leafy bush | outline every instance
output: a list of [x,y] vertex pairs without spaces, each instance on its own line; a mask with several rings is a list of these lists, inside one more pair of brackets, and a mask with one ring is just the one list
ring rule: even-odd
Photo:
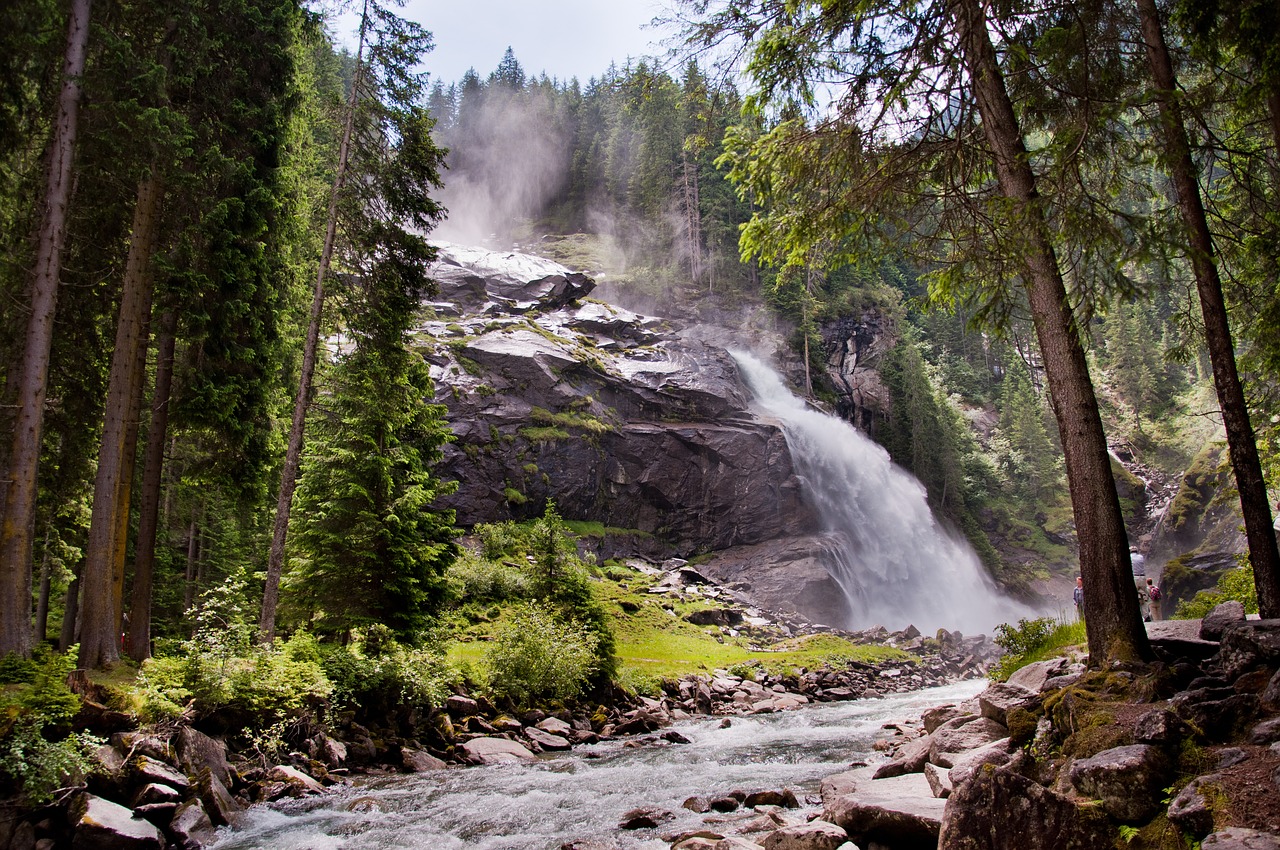
[[1062,647],[1083,643],[1085,639],[1084,622],[1043,617],[1034,619],[1020,619],[1016,626],[1002,624],[996,627],[995,642],[1005,650],[1005,656],[990,670],[989,677],[996,681],[1005,681],[1015,671],[1028,664],[1049,657]]
[[191,640],[180,643],[178,655],[157,657],[144,661],[135,687],[142,703],[141,713],[144,719],[153,720],[178,714],[190,703],[198,713],[208,713],[223,709],[243,711],[265,726],[296,714],[307,704],[322,701],[332,693],[333,687],[320,665],[314,637],[303,632],[288,641],[265,647],[220,638],[207,632],[200,632]]
[[633,667],[626,667],[621,670],[618,677],[618,685],[631,694],[658,699],[662,697],[663,691],[661,678],[647,671]]
[[401,706],[425,707],[442,705],[450,693],[449,685],[461,678],[461,674],[450,665],[436,649],[406,647],[396,642],[385,627],[374,626],[359,633],[350,645],[330,648],[324,656],[322,664],[325,673],[333,684],[333,696],[339,704],[350,707],[362,707],[371,712],[392,710]]
[[29,716],[39,719],[40,726],[66,726],[80,708],[80,699],[68,689],[67,682],[68,675],[76,666],[76,648],[66,653],[58,653],[42,645],[36,648],[30,661],[12,656],[6,659],[1,684],[11,685],[0,692],[0,739],[9,733],[9,725]]
[[530,590],[529,577],[517,567],[495,560],[485,560],[471,553],[464,553],[452,565],[447,574],[451,598],[471,602],[502,602],[528,598]]
[[576,621],[559,619],[550,609],[527,604],[497,633],[486,655],[489,688],[495,696],[508,698],[520,705],[527,705],[537,698],[567,699],[578,695],[597,668],[597,637],[591,630]]
[[1258,602],[1252,566],[1247,559],[1247,555],[1236,556],[1241,566],[1225,573],[1219,578],[1216,590],[1198,592],[1193,599],[1180,602],[1174,617],[1178,619],[1200,619],[1207,615],[1217,605],[1227,601],[1240,601],[1244,606],[1246,613],[1258,613]]
[[68,674],[75,669],[76,650],[61,654],[39,645],[30,660],[8,657],[0,668],[0,684],[6,685],[0,692],[0,775],[5,785],[24,796],[28,803],[38,805],[47,802],[56,790],[88,772],[92,764],[91,755],[93,748],[104,743],[101,739],[85,734],[70,734],[70,722],[80,707],[80,700],[66,685]]
[[44,735],[45,721],[37,715],[31,714],[20,718],[0,742],[0,774],[23,795],[28,803],[38,805],[48,802],[55,791],[90,772],[94,764],[92,757],[94,749],[105,744],[104,739],[82,733],[73,733],[60,740],[49,741]]

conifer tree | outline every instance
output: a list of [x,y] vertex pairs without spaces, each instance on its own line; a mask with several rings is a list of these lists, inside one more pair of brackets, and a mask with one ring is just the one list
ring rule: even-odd
[[[354,290],[344,294],[354,317],[367,317],[378,323],[390,321],[392,303],[409,312],[432,286],[425,272],[434,255],[422,234],[433,228],[443,213],[429,193],[438,187],[442,154],[430,138],[430,120],[422,103],[426,93],[425,75],[416,68],[431,44],[430,34],[418,25],[396,16],[388,7],[368,0],[363,5],[353,79],[346,107],[323,248],[320,257],[286,457],[282,472],[259,624],[259,640],[269,642],[274,638],[287,532],[302,453],[304,430],[310,403],[327,282],[331,264],[346,275]],[[376,330],[362,327],[355,321],[351,330],[385,346],[403,338],[403,325]],[[362,298],[375,307],[359,308]]]

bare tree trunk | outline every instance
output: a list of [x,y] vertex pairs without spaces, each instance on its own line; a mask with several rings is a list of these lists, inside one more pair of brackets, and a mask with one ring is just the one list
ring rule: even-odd
[[1126,532],[1108,456],[1106,440],[1086,360],[1054,250],[1019,125],[988,32],[981,0],[951,0],[949,7],[958,29],[961,52],[969,74],[987,142],[992,149],[1001,193],[1011,201],[1025,230],[1025,287],[1042,356],[1052,404],[1061,437],[1079,544],[1091,664],[1098,665],[1110,660],[1148,659],[1151,655],[1132,575]]
[[83,585],[82,618],[79,666],[88,669],[101,668],[120,660],[119,626],[122,614],[123,562],[135,458],[138,410],[145,370],[138,370],[139,361],[144,365],[153,281],[151,263],[159,226],[160,201],[163,191],[158,175],[154,171],[139,186],[111,367],[88,541],[82,577]]
[[1280,618],[1280,558],[1255,437],[1235,360],[1233,343],[1214,248],[1203,205],[1196,170],[1177,97],[1176,83],[1155,0],[1137,0],[1142,32],[1154,84],[1165,141],[1165,158],[1175,189],[1180,216],[1187,233],[1215,386],[1227,437],[1230,458],[1240,499],[1261,617]]
[[198,523],[201,512],[201,508],[196,508],[193,512],[188,529],[186,561],[184,577],[185,581],[184,592],[184,610],[189,610],[194,602],[196,586],[196,565],[198,557]]
[[355,76],[350,95],[328,215],[327,227],[315,286],[287,452],[283,468],[267,568],[258,634],[260,643],[269,644],[274,640],[280,581],[283,570],[287,532],[293,497],[296,487],[304,436],[305,420],[310,401],[312,379],[314,374],[325,291],[324,285],[333,252],[337,226],[338,201],[346,179],[358,100],[363,74],[363,52],[368,11],[366,2],[362,18]]
[[135,549],[135,561],[130,612],[130,626],[127,649],[130,657],[139,663],[150,656],[151,607],[159,510],[164,468],[164,450],[167,439],[168,411],[172,381],[177,313],[171,306],[162,315],[157,341],[157,364],[140,497],[138,538]]
[[90,0],[72,0],[58,110],[54,124],[36,258],[31,287],[31,309],[17,382],[12,443],[8,456],[3,500],[3,519],[0,528],[0,657],[12,653],[27,657],[31,649],[31,616],[32,545],[37,494],[37,473],[43,426],[44,406],[69,199],[81,87],[89,30]]
[[59,639],[59,650],[66,653],[76,643],[77,627],[79,616],[80,584],[80,569],[77,569],[75,576],[68,586],[65,597],[63,621]]
[[42,555],[35,621],[33,632],[33,644],[38,645],[44,642],[47,636],[47,628],[51,579],[50,562],[48,547],[51,534],[46,530]]

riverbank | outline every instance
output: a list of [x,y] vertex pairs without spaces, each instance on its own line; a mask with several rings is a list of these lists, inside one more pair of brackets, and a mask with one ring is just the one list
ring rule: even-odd
[[[849,661],[842,665],[774,674],[757,665],[668,680],[660,697],[627,697],[619,692],[615,705],[576,704],[553,711],[501,712],[478,694],[455,693],[440,708],[415,723],[410,736],[396,723],[370,728],[342,715],[330,725],[300,721],[281,733],[298,745],[280,765],[263,760],[263,746],[236,749],[234,737],[207,734],[188,722],[114,731],[95,755],[97,767],[82,784],[59,795],[51,805],[21,813],[12,809],[5,825],[6,846],[28,850],[77,845],[125,848],[176,847],[195,850],[214,841],[215,829],[239,823],[251,807],[323,794],[354,779],[440,771],[452,766],[534,762],[541,754],[622,742],[629,746],[665,746],[682,743],[679,733],[658,734],[669,725],[704,715],[730,722],[825,703],[866,701],[983,674],[998,650],[984,637],[966,638],[946,632],[928,639],[911,630],[891,634],[879,629],[865,637],[911,650],[890,662]],[[86,700],[92,724],[129,724],[129,718]]]

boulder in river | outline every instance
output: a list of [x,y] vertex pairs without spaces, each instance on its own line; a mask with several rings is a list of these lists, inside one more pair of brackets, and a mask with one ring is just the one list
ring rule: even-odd
[[164,837],[157,827],[145,820],[134,816],[133,812],[129,809],[94,795],[85,793],[80,795],[71,807],[72,823],[74,836],[72,844],[75,850],[161,850],[165,845]]
[[473,764],[486,765],[535,760],[536,756],[523,745],[503,738],[487,737],[478,737],[465,742],[462,747],[467,760]]

